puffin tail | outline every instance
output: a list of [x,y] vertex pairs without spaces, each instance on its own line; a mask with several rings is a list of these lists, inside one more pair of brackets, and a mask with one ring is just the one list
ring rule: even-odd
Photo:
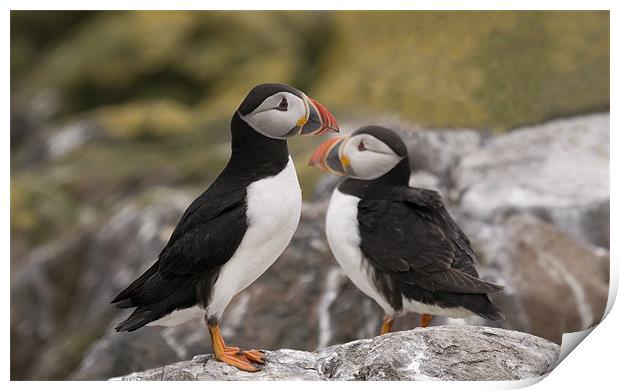
[[150,280],[157,275],[158,270],[159,266],[159,262],[156,262],[140,276],[114,298],[110,303],[115,304],[117,308],[127,308],[136,307],[136,305],[132,303],[132,297],[133,297],[141,292],[143,288],[145,283]]
[[477,314],[482,317],[489,320],[494,321],[504,320],[507,318],[496,305],[487,297],[486,298],[484,305],[478,308]]
[[[127,319],[116,326],[115,330],[119,332],[126,331],[134,331],[171,313],[175,310],[188,308],[197,304],[194,290],[190,288],[181,288],[177,285],[173,284],[169,287],[176,292],[158,301],[156,301],[152,296],[150,301],[142,301],[142,303],[137,305],[133,304],[136,308]],[[120,301],[118,305],[124,305],[125,301]],[[177,283],[184,283],[184,280],[182,280]],[[122,308],[129,307],[128,305]]]
[[139,307],[125,320],[117,325],[114,330],[118,332],[129,331],[133,331],[138,329],[153,321],[157,320],[161,316],[153,311],[149,310],[144,307]]

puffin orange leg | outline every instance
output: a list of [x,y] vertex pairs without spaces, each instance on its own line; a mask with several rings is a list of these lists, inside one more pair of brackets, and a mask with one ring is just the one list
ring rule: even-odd
[[420,327],[428,327],[430,324],[432,319],[432,315],[426,314],[422,314],[421,316]]
[[383,319],[383,323],[381,331],[381,335],[391,332],[392,327],[394,320],[394,316],[386,314]]
[[[215,358],[220,361],[244,371],[253,372],[259,371],[259,368],[252,365],[245,354],[239,348],[226,346],[220,332],[219,325],[206,324],[208,328],[211,336],[212,344]],[[256,362],[264,362],[264,356],[259,358],[262,360]],[[249,354],[254,358],[258,358],[255,354]]]

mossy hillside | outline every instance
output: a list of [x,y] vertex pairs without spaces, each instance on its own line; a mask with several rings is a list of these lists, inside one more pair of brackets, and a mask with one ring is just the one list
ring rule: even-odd
[[609,106],[609,14],[604,12],[344,12],[331,15],[336,37],[325,60],[321,77],[317,83],[319,96],[329,95],[333,101],[363,111],[397,113],[412,121],[429,126],[452,127],[456,126],[502,130],[555,117],[588,111],[607,110]]
[[[609,13],[603,12],[410,12],[107,12],[83,15],[81,24],[73,19],[66,34],[57,33],[59,27],[48,22],[51,41],[35,52],[26,49],[28,33],[15,28],[12,48],[15,53],[27,52],[14,60],[14,74],[17,84],[13,94],[16,110],[42,89],[54,89],[63,98],[59,115],[109,104],[130,104],[136,101],[170,100],[184,104],[208,117],[219,116],[230,106],[235,106],[251,85],[268,80],[287,81],[319,96],[332,106],[352,110],[396,113],[410,120],[432,126],[461,126],[491,128],[501,130],[558,116],[607,109],[609,99]],[[29,18],[42,19],[40,13],[13,13],[13,18],[27,27]],[[186,113],[196,121],[201,117]]]

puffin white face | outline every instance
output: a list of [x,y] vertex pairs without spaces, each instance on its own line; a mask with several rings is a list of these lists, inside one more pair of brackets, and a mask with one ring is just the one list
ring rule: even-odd
[[236,114],[255,131],[269,138],[282,139],[297,135],[317,135],[329,132],[338,132],[338,126],[334,117],[328,109],[316,100],[310,98],[302,92],[285,84],[265,83],[256,86],[250,91],[240,106]]
[[365,127],[347,136],[335,137],[323,143],[315,150],[310,161],[311,165],[333,174],[359,179],[368,180],[376,179],[388,173],[407,156],[406,146],[396,134],[386,128],[376,127]]
[[240,117],[255,130],[264,135],[271,138],[283,139],[293,135],[297,135],[302,126],[308,121],[309,113],[309,108],[305,101],[297,96],[289,92],[282,91],[268,97],[257,107],[251,112]]
[[378,178],[388,172],[402,160],[389,146],[372,135],[366,134],[360,134],[350,137],[341,147],[339,153],[340,160],[348,176],[354,178],[370,180]]

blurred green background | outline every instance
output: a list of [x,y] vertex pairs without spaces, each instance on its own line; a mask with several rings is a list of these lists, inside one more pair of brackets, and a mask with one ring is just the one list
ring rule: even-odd
[[[80,222],[97,222],[117,202],[152,185],[205,188],[228,160],[229,119],[248,90],[259,82],[276,81],[292,84],[329,106],[341,123],[362,123],[384,116],[395,116],[407,122],[433,127],[469,127],[499,132],[518,126],[556,117],[609,109],[609,12],[49,12],[19,12],[11,12],[11,227],[14,256],[72,229]],[[320,174],[305,164],[318,139],[292,139],[291,146],[306,198]]]

